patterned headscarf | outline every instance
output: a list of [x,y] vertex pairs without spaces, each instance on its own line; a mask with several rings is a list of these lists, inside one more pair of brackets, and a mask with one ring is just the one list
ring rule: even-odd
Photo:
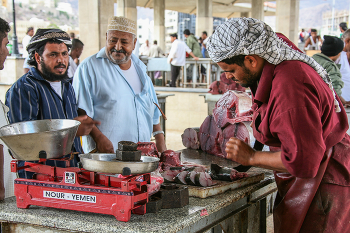
[[71,48],[72,44],[69,35],[65,32],[59,29],[38,29],[34,36],[31,38],[30,42],[27,46],[27,50],[29,54],[38,49],[43,45],[46,44],[47,40],[55,40],[60,41],[66,44],[68,48]]
[[314,59],[299,51],[293,49],[276,35],[273,31],[270,26],[259,20],[251,18],[232,18],[227,21],[216,28],[215,33],[208,38],[207,48],[210,58],[215,62],[219,62],[225,59],[240,55],[257,55],[272,64],[276,65],[287,60],[299,60],[309,65],[319,74],[326,84],[330,87],[333,92],[336,110],[336,112],[340,112],[339,104],[335,97],[335,94],[329,77],[325,69],[317,63]]
[[38,29],[35,34],[31,39],[29,44],[27,46],[27,50],[29,55],[28,60],[28,64],[31,64],[36,63],[35,60],[35,52],[39,52],[38,51],[42,46],[46,44],[48,40],[53,40],[62,42],[66,44],[69,50],[71,48],[72,44],[69,35],[65,32],[59,29]]

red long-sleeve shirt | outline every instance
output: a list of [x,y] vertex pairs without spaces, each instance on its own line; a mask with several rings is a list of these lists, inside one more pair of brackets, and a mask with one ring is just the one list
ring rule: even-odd
[[317,73],[314,69],[305,63],[298,61],[285,61],[277,65],[273,65],[266,62],[257,88],[252,87],[254,99],[253,109],[255,110],[253,120],[254,135],[258,140],[267,145],[281,148],[281,155],[283,164],[293,176],[303,178],[310,178],[315,176],[318,170],[322,159],[326,150],[335,146],[333,155],[330,161],[324,176],[324,182],[350,186],[350,146],[348,138],[342,140],[348,128],[347,116],[342,105],[340,114],[335,112],[333,93],[328,86]]

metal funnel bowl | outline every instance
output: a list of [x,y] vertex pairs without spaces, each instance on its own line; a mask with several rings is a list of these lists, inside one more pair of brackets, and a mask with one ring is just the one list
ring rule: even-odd
[[75,120],[61,119],[53,119],[49,120],[41,120],[21,122],[7,125],[0,128],[0,138],[10,149],[14,158],[27,161],[35,160],[39,160],[39,151],[45,151],[47,155],[46,159],[58,158],[70,153],[71,151],[75,136],[77,132],[80,122]]

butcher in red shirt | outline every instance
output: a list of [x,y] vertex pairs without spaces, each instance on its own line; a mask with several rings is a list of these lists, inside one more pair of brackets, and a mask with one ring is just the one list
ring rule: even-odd
[[311,58],[302,53],[291,41],[281,34],[274,33],[270,27],[263,22],[252,18],[237,18],[228,20],[225,24],[220,25],[209,39],[207,47],[210,56],[226,73],[227,78],[231,78],[242,86],[251,88],[253,96],[253,108],[254,112],[252,125],[255,138],[259,141],[271,147],[272,151],[268,152],[256,151],[239,139],[231,138],[226,146],[226,151],[229,158],[245,165],[250,165],[274,170],[278,191],[274,208],[274,220],[275,232],[350,232],[350,138],[346,133],[348,126],[346,113],[338,97],[334,92],[328,75],[324,69]]

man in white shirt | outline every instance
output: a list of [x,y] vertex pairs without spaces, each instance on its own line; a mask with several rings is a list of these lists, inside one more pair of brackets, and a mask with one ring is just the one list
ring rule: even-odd
[[33,27],[29,27],[27,30],[27,34],[25,36],[22,40],[23,52],[23,57],[26,58],[28,57],[28,53],[26,48],[29,43],[31,39],[34,34],[34,29]]
[[153,44],[150,48],[149,57],[158,57],[165,56],[164,52],[163,51],[157,44],[157,40],[154,40]]
[[79,64],[79,58],[81,55],[83,50],[84,44],[78,39],[73,39],[72,42],[72,47],[70,52],[69,61],[68,76],[69,78],[73,78],[75,72]]
[[144,44],[141,45],[140,50],[140,56],[149,56],[150,52],[149,40],[146,40]]
[[77,98],[77,103],[79,108],[84,110],[88,116],[101,122],[99,126],[92,129],[89,137],[83,140],[84,151],[89,151],[88,145],[92,150],[95,146],[99,153],[114,153],[118,146],[118,141],[149,142],[153,133],[159,153],[166,150],[164,138],[164,133],[161,129],[159,118],[161,114],[156,105],[158,101],[152,82],[147,73],[145,64],[132,53],[136,45],[137,26],[136,22],[127,18],[115,16],[109,19],[106,36],[106,46],[97,53],[85,59],[78,67],[74,76],[73,85]]
[[26,36],[22,39],[23,53],[23,58],[25,58],[25,61],[23,65],[24,73],[27,73],[31,67],[29,65],[27,62],[28,60],[28,53],[26,48],[29,43],[31,39],[34,34],[34,29],[33,27],[29,27],[27,30],[27,32]]
[[176,87],[176,80],[180,72],[181,68],[181,67],[185,66],[186,54],[186,52],[192,56],[195,60],[198,60],[199,58],[195,56],[191,50],[186,44],[186,43],[177,39],[177,34],[175,33],[170,35],[171,40],[172,44],[169,54],[168,59],[168,61],[171,65],[171,82],[170,86],[172,87]]

